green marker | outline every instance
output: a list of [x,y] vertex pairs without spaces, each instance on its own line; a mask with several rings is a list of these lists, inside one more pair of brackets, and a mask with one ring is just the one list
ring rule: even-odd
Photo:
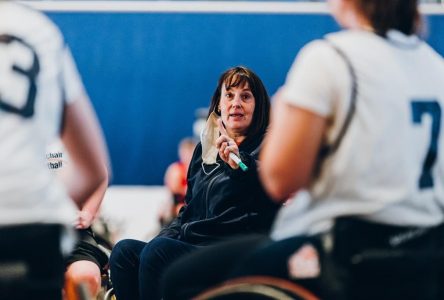
[[230,152],[229,157],[242,169],[245,173],[248,169],[248,168],[241,160],[237,155],[232,152]]

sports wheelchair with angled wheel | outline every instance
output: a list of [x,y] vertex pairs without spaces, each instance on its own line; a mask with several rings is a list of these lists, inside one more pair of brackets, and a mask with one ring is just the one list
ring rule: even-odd
[[330,238],[333,243],[330,251],[321,266],[321,273],[328,274],[328,280],[321,280],[321,290],[308,290],[303,283],[273,277],[253,276],[234,279],[206,290],[193,298],[197,300],[270,299],[302,299],[307,300],[320,299],[357,300],[388,300],[401,299],[424,300],[437,300],[444,299],[444,225],[428,228],[403,227],[377,224],[351,218],[338,220]]

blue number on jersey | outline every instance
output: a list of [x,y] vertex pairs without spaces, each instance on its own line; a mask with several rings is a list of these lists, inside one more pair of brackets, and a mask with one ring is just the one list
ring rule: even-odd
[[422,172],[419,181],[419,188],[421,189],[433,187],[434,184],[432,175],[431,170],[436,160],[438,151],[438,143],[441,125],[441,108],[438,102],[434,100],[430,101],[411,101],[412,115],[412,121],[415,123],[421,123],[423,114],[428,114],[432,117],[431,134],[431,142],[422,167]]
[[29,82],[29,86],[27,98],[25,105],[21,108],[19,108],[7,103],[0,95],[0,109],[12,113],[17,114],[25,118],[29,118],[33,116],[34,112],[34,107],[37,89],[36,82],[36,78],[39,72],[40,68],[39,61],[36,53],[32,47],[27,43],[21,39],[17,37],[9,35],[0,35],[0,42],[8,45],[12,43],[12,42],[16,42],[24,46],[31,51],[33,58],[32,66],[28,69],[24,69],[14,64],[12,67],[12,70],[26,77]]

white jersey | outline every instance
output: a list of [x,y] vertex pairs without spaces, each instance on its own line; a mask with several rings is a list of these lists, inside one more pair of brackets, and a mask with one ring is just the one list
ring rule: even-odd
[[[324,161],[320,173],[309,189],[309,200],[305,195],[299,204],[298,199],[283,209],[272,236],[276,239],[302,234],[315,234],[329,229],[335,216],[358,215],[365,219],[381,223],[397,225],[432,226],[443,222],[444,209],[444,124],[442,113],[444,106],[444,63],[442,58],[425,43],[415,36],[407,36],[397,31],[389,31],[386,39],[371,32],[352,30],[328,35],[326,39],[344,53],[354,69],[357,87],[356,108],[348,128],[338,149]],[[290,104],[310,111],[328,119],[325,144],[332,144],[337,138],[349,110],[353,79],[344,58],[326,41],[318,40],[307,45],[299,54],[287,77],[286,83],[282,88],[282,99]],[[288,219],[292,210],[290,224],[281,220]]]
[[37,222],[74,224],[76,208],[63,187],[49,170],[46,158],[46,147],[49,142],[53,141],[60,131],[64,101],[73,101],[85,92],[69,51],[65,46],[60,32],[52,22],[42,14],[14,2],[0,1],[0,225]]

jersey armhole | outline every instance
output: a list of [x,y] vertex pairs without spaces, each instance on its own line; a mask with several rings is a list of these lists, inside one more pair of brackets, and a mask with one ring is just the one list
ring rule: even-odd
[[327,144],[322,146],[318,154],[318,162],[315,170],[315,174],[318,175],[320,171],[322,165],[326,158],[336,152],[340,145],[349,127],[355,113],[356,107],[358,89],[358,85],[356,73],[354,68],[350,60],[343,50],[341,49],[331,41],[326,38],[323,40],[342,58],[345,63],[350,75],[351,81],[351,89],[349,105],[345,118],[344,122],[340,130],[338,135],[333,143]]

